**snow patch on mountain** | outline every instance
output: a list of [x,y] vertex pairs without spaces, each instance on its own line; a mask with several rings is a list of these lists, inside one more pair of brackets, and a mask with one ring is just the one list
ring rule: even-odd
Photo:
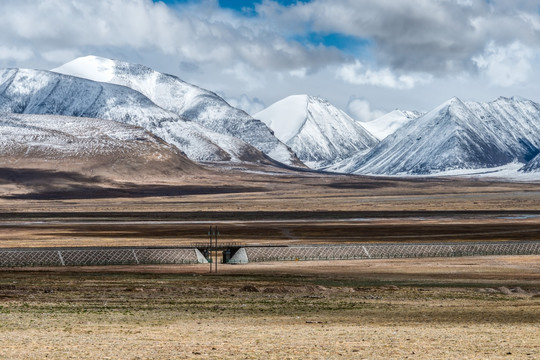
[[[501,166],[495,167],[472,169],[461,169],[445,171],[422,175],[426,177],[443,177],[448,178],[452,177],[459,178],[465,178],[486,179],[498,181],[536,182],[540,182],[540,172],[524,172],[521,170],[524,164],[519,162],[513,162]],[[406,177],[414,178],[419,176],[416,175],[399,175],[400,178]],[[386,177],[393,175],[382,175]]]
[[457,98],[453,98],[430,112],[414,121],[410,122],[385,139],[364,158],[354,172],[358,174],[429,174],[435,172],[451,170],[498,166],[511,162],[513,158],[510,154],[499,151],[501,145],[493,131],[481,123],[462,101]]
[[278,138],[293,149],[300,159],[308,166],[315,169],[323,169],[341,161],[355,154],[363,152],[375,146],[378,140],[374,137],[358,123],[341,110],[336,108],[327,101],[316,97],[305,95],[294,95],[281,100],[273,104],[266,109],[254,115],[255,118],[260,119],[270,127]]
[[191,159],[197,161],[266,161],[266,156],[241,140],[226,135],[215,133],[196,123],[186,121],[176,114],[163,109],[135,90],[122,86],[94,81],[47,71],[22,69],[2,69],[0,73],[0,113],[46,114],[96,118],[111,120],[142,127],[183,151]]
[[166,143],[151,133],[139,127],[101,119],[47,115],[9,114],[0,114],[0,130],[2,137],[0,144],[0,166],[14,168],[51,167],[54,171],[64,168],[95,174],[101,171],[115,174],[127,172],[134,176],[161,174],[178,174],[178,172],[195,174],[203,171],[201,167],[191,161],[175,147]]
[[386,114],[374,120],[367,122],[361,122],[361,125],[365,128],[372,134],[380,140],[382,140],[388,136],[392,134],[400,128],[412,120],[416,119],[424,114],[416,111],[399,110],[395,110]]
[[269,128],[273,130],[276,137],[286,143],[296,136],[307,120],[308,114],[308,110],[307,106],[310,98],[306,95],[294,95],[283,99],[271,105],[265,109],[255,114],[254,117],[263,121]]
[[176,114],[188,120],[199,124],[215,133],[237,138],[253,146],[274,159],[288,165],[304,167],[303,165],[289,148],[275,137],[265,124],[253,118],[245,112],[230,106],[226,101],[214,93],[183,81],[176,76],[160,73],[146,66],[92,56],[88,56],[76,59],[60,67],[52,70],[59,73],[76,76],[96,81],[103,81],[131,88],[143,94],[160,107]]
[[521,172],[528,173],[536,173],[540,174],[540,153],[537,155],[530,161],[522,167],[520,169]]

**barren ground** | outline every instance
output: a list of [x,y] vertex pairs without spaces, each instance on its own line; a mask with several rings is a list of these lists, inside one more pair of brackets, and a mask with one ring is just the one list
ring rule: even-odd
[[484,257],[457,259],[422,259],[276,263],[221,266],[219,275],[208,275],[206,265],[2,270],[0,279],[0,339],[2,358],[13,359],[49,358],[56,359],[162,359],[215,358],[272,359],[403,358],[430,359],[439,358],[534,359],[540,357],[540,256]]
[[[422,359],[453,358],[495,359],[499,358],[540,359],[540,255],[435,259],[411,259],[270,263],[239,265],[221,265],[219,274],[209,275],[207,265],[116,267],[0,269],[0,358],[13,359],[107,359],[267,358],[272,359],[403,358]],[[114,245],[173,245],[205,240],[208,225],[219,225],[223,241],[254,243],[493,241],[538,240],[540,233],[540,184],[511,183],[452,179],[397,179],[323,175],[282,171],[274,175],[217,170],[213,175],[131,183],[61,176],[51,173],[13,174],[0,180],[0,247]]]
[[89,179],[58,177],[53,173],[32,173],[35,178],[17,174],[26,180],[0,182],[0,229],[0,247],[35,246],[183,245],[206,240],[208,225],[219,225],[223,240],[250,243],[308,243],[488,241],[536,240],[540,238],[540,183],[509,183],[486,180],[440,179],[435,178],[417,179],[373,178],[354,176],[283,172],[274,174],[216,169],[214,174],[195,177],[185,176],[165,181],[122,183]]

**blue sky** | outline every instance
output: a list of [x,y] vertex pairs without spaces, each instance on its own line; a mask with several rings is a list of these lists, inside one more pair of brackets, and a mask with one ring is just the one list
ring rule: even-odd
[[[307,30],[305,33],[289,37],[292,40],[297,41],[307,46],[318,46],[335,47],[351,55],[356,56],[364,55],[368,56],[369,52],[370,40],[344,34],[333,32],[321,32],[311,31]],[[217,3],[220,8],[233,10],[243,17],[256,17],[255,6],[262,3],[262,0],[254,1],[222,0],[218,0]],[[197,0],[151,0],[154,2],[162,2],[172,7],[185,4],[199,4],[204,1]],[[276,0],[275,3],[286,7],[287,6],[295,5],[298,1],[296,0]],[[305,3],[309,2],[304,0]]]
[[[257,1],[249,1],[227,0],[218,0],[219,6],[223,8],[227,8],[236,10],[241,11],[246,8],[254,8],[254,4],[259,4],[262,2],[261,0]],[[165,3],[171,5],[182,3],[196,3],[201,1],[191,0],[153,0],[155,3],[160,1]],[[295,4],[298,0],[277,0],[275,2],[285,6]]]
[[[254,4],[257,3],[261,4],[261,1],[246,1],[224,0],[219,0],[219,4],[220,6],[225,8],[229,8],[240,11],[245,8],[254,8]],[[289,5],[294,4],[298,1],[294,0],[278,0],[275,2],[285,6]]]
[[315,0],[299,2],[288,0],[235,1],[229,0],[169,0],[156,2],[152,0],[40,0],[39,6],[32,0],[0,1],[0,66],[52,69],[79,56],[95,55],[144,64],[218,93],[231,103],[252,113],[291,94],[310,94],[327,99],[359,120],[369,120],[383,112],[395,109],[428,110],[454,96],[466,99],[488,101],[498,97],[516,95],[540,101],[540,29],[540,0],[406,0]]

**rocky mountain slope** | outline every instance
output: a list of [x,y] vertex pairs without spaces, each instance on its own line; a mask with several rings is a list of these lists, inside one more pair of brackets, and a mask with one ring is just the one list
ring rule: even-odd
[[264,161],[268,160],[264,154],[241,140],[225,135],[213,132],[193,122],[186,121],[176,114],[161,108],[139,92],[123,86],[97,82],[47,71],[22,69],[0,69],[0,113],[15,113],[60,115],[106,119],[142,127],[183,151],[191,159],[197,161]]
[[[56,72],[102,82],[121,85],[131,88],[143,94],[160,107],[201,125],[215,133],[240,139],[258,149],[270,157],[285,164],[295,166],[303,166],[294,153],[285,145],[273,136],[270,130],[261,122],[254,119],[242,110],[232,107],[224,100],[216,94],[212,92],[187,83],[174,76],[157,72],[150,68],[142,65],[92,56],[88,56],[76,59],[54,70]],[[214,139],[215,135],[210,135],[210,139]]]
[[277,102],[253,116],[263,121],[273,130],[277,138],[284,142],[297,154],[301,161],[311,168],[318,169],[325,168],[353,155],[366,152],[377,144],[378,140],[345,113],[332,105],[327,101],[316,97],[305,95],[297,95],[288,97]]
[[527,162],[540,152],[540,106],[528,100],[501,98],[489,103],[463,102],[457,98],[453,98],[425,115],[407,124],[385,139],[352,167],[349,162],[349,171],[359,174],[383,174],[387,175],[404,174],[430,174],[450,170],[488,168],[504,165],[514,161]]
[[99,119],[50,115],[0,114],[0,131],[2,138],[0,145],[0,168],[50,169],[56,171],[63,170],[91,175],[104,175],[110,177],[126,176],[139,178],[144,177],[205,173],[204,169],[190,160],[175,147],[170,145],[142,128],[113,121]]
[[530,173],[533,172],[540,172],[540,153],[536,156],[524,166],[519,170],[522,172]]
[[499,139],[506,145],[506,151],[511,152],[518,162],[526,162],[530,160],[540,152],[540,105],[529,100],[517,97],[508,98],[504,97],[500,97],[494,101],[488,103],[472,102],[466,102],[467,107],[472,111],[481,122],[494,131]]

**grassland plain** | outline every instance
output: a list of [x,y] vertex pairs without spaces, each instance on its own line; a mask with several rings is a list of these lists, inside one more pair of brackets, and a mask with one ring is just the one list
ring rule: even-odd
[[[0,269],[0,359],[154,359],[229,358],[264,359],[410,358],[419,359],[454,358],[540,358],[540,256],[503,256],[435,259],[409,259],[268,263],[220,266],[218,275],[209,275],[207,265]],[[127,183],[93,178],[83,179],[39,172],[29,177],[10,173],[13,178],[0,179],[0,247],[37,246],[183,245],[205,240],[208,225],[220,225],[222,240],[252,243],[321,243],[539,240],[540,232],[540,184],[463,179],[418,179],[372,178],[282,171],[278,173],[215,168],[212,174]]]
[[506,256],[496,257],[275,263],[240,265],[222,265],[217,275],[206,274],[208,268],[202,265],[41,269],[2,269],[0,280],[0,359],[92,359],[99,358],[122,359],[181,359],[200,358],[261,359],[413,358],[420,359],[449,358],[540,358],[540,256]]
[[220,225],[223,241],[266,243],[276,242],[303,243],[401,242],[536,240],[540,238],[540,183],[505,182],[492,180],[425,178],[414,179],[380,178],[285,171],[275,174],[218,169],[209,175],[189,176],[145,182],[130,183],[99,179],[59,178],[50,173],[38,173],[29,178],[15,181],[10,177],[0,181],[0,247],[33,246],[168,245],[184,245],[205,240],[208,225]]

